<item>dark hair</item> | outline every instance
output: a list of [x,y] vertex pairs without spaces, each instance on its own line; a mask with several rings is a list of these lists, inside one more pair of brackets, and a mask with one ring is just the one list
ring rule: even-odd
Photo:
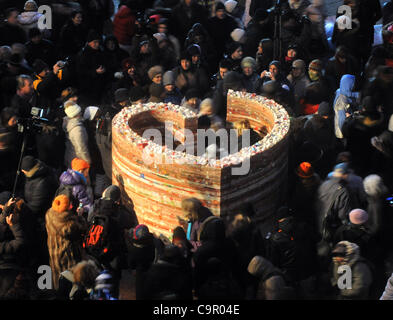
[[11,13],[15,11],[20,12],[17,8],[13,7],[11,8],[9,8],[5,10],[5,14],[4,14],[6,19],[8,19],[10,17]]
[[231,69],[232,64],[231,63],[229,59],[222,59],[219,63],[219,68]]
[[70,15],[70,19],[76,18],[74,17],[78,14],[79,14],[83,15],[82,11],[78,10],[73,10]]

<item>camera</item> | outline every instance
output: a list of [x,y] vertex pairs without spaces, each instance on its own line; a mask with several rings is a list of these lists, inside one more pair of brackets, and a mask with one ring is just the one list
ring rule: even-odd
[[271,72],[266,72],[265,75],[267,77],[271,77]]
[[18,132],[31,131],[35,133],[41,133],[44,126],[44,125],[49,124],[49,121],[47,117],[49,114],[49,110],[48,108],[44,108],[32,107],[31,112],[31,117],[27,118],[19,118],[18,121]]

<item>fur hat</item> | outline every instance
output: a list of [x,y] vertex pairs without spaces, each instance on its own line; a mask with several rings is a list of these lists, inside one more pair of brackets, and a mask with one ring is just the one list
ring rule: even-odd
[[89,163],[82,159],[76,158],[74,158],[71,162],[71,166],[72,170],[76,171],[80,171],[87,168],[91,168],[90,167]]
[[62,194],[63,195],[59,195],[53,200],[52,205],[52,209],[60,213],[67,211],[70,205],[70,200],[67,196]]
[[357,208],[359,209],[353,209],[349,214],[349,219],[352,224],[359,225],[366,223],[368,219],[368,214],[365,210],[361,209]]
[[125,88],[120,88],[116,90],[114,94],[114,99],[116,103],[123,102],[123,101],[127,101],[129,98],[129,93],[127,89]]
[[29,0],[25,2],[24,9],[26,11],[37,11],[38,9],[37,3],[33,0]]
[[254,58],[250,57],[247,57],[243,58],[241,62],[241,66],[242,68],[249,67],[253,68],[254,69],[256,65],[256,60]]
[[148,71],[148,75],[151,81],[156,75],[160,74],[164,74],[163,73],[164,70],[163,70],[162,66],[158,65],[151,67]]
[[114,200],[112,201],[117,201],[120,199],[121,193],[120,189],[119,187],[115,185],[111,185],[104,190],[102,194],[102,198],[107,199]]
[[21,169],[25,171],[29,171],[37,164],[37,160],[34,157],[30,156],[26,156],[22,158]]
[[90,106],[86,108],[83,115],[84,120],[88,120],[92,121],[96,115],[99,108],[94,106]]
[[244,30],[240,28],[237,28],[233,30],[230,35],[233,40],[233,41],[241,43],[245,43],[245,37],[246,33],[245,30]]
[[235,8],[237,6],[238,2],[233,0],[227,0],[224,5],[226,10],[228,13],[232,13],[232,12]]
[[373,174],[366,176],[363,181],[363,186],[366,193],[368,195],[372,197],[377,196],[381,196],[385,195],[388,191],[387,187],[384,184],[382,178],[378,175],[374,174]]
[[32,66],[35,73],[37,74],[41,73],[44,69],[48,69],[49,67],[47,63],[40,59],[36,59],[33,64]]
[[298,167],[296,171],[297,175],[302,178],[309,178],[313,176],[314,172],[312,165],[308,162],[302,162]]
[[170,70],[169,70],[165,72],[163,76],[163,84],[164,86],[169,85],[174,85],[175,83],[175,74]]
[[80,114],[82,110],[80,106],[74,102],[72,101],[67,101],[64,105],[64,109],[67,116],[67,117],[72,118],[73,118],[79,114]]

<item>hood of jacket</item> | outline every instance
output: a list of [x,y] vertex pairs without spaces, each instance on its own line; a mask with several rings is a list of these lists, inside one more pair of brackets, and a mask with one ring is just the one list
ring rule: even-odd
[[78,126],[83,126],[83,123],[81,119],[79,118],[72,118],[64,117],[63,120],[63,130],[69,133],[71,130]]
[[[346,265],[351,266],[355,264],[360,258],[360,250],[358,245],[354,243],[352,243],[348,241],[342,241],[337,244],[337,246],[341,246],[344,248],[345,254],[343,262],[340,263],[340,265]],[[334,263],[337,265],[337,262]]]
[[225,227],[224,223],[222,219],[213,215],[205,219],[201,225],[198,234],[198,241],[206,242],[209,241],[217,241],[224,240],[225,238]]
[[37,12],[22,12],[17,18],[17,19],[20,24],[29,24],[36,23],[42,15],[41,13]]
[[339,93],[349,98],[355,98],[357,97],[357,93],[353,92],[353,91],[355,84],[355,76],[347,74],[345,75],[343,75],[340,81],[340,84]]
[[64,185],[78,185],[82,184],[86,185],[87,183],[86,178],[80,173],[71,169],[67,169],[67,171],[65,171],[61,174],[60,179],[60,183]]

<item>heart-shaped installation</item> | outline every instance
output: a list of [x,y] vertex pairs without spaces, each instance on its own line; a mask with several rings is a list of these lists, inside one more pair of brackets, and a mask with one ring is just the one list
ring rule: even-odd
[[[114,117],[112,128],[112,165],[113,183],[121,186],[123,203],[134,209],[139,223],[147,224],[152,232],[170,237],[174,228],[179,225],[178,216],[182,217],[181,202],[184,198],[196,197],[215,214],[228,220],[244,208],[245,204],[251,204],[255,211],[255,222],[260,221],[273,214],[282,199],[287,179],[289,116],[283,107],[272,100],[253,94],[230,91],[227,96],[227,122],[233,122],[245,119],[249,120],[251,127],[257,130],[264,127],[268,133],[255,144],[218,160],[210,160],[205,156],[199,156],[179,151],[176,147],[154,142],[142,136],[147,129],[155,129],[162,134],[162,140],[167,136],[172,134],[182,143],[187,142],[186,136],[187,132],[196,138],[198,118],[196,113],[186,108],[171,104],[155,103],[140,104],[125,108]],[[248,173],[241,175],[234,175],[233,170],[246,162],[250,163]],[[168,120],[174,125],[168,132],[163,125]],[[146,161],[146,155],[150,156],[151,162]]]

